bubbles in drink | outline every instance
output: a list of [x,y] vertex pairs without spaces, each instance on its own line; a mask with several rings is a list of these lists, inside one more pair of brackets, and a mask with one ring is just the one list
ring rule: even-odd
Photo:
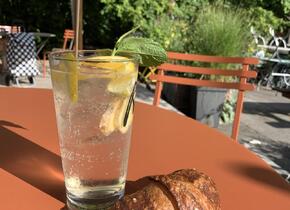
[[[129,150],[133,107],[129,111],[129,120],[125,126],[123,122],[133,87],[132,84],[137,80],[137,72],[134,65],[129,62],[130,69],[125,62],[121,65],[117,64],[118,69],[108,74],[99,74],[88,73],[89,69],[87,65],[80,64],[80,67],[85,69],[85,73],[80,69],[78,77],[77,87],[71,87],[69,76],[65,76],[61,71],[52,72],[54,78],[53,82],[54,94],[60,142],[62,161],[68,198],[72,203],[81,204],[111,203],[123,195],[126,177],[128,156]],[[105,65],[99,63],[94,67],[112,68],[114,63],[110,63]],[[132,72],[129,74],[123,74],[121,67]],[[77,96],[77,100],[72,100],[71,95]],[[78,91],[71,94],[70,91]],[[117,83],[119,79],[121,83]],[[119,87],[112,87],[115,85]]]

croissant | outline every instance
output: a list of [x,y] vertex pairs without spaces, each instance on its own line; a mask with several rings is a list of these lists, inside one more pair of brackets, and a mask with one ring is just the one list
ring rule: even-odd
[[221,210],[219,196],[215,184],[211,178],[205,174],[194,169],[182,169],[184,170],[179,170],[167,175],[152,176],[148,177],[150,181],[145,187],[131,194],[125,196],[114,205],[110,210],[175,210]]

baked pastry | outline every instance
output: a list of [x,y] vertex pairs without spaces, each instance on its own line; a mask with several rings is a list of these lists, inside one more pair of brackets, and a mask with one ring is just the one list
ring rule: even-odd
[[131,194],[125,196],[114,205],[111,210],[172,210],[221,210],[219,196],[215,184],[211,178],[203,173],[193,169],[182,169],[184,170],[179,170],[167,175],[152,176],[147,178],[149,181],[147,185],[141,189]]

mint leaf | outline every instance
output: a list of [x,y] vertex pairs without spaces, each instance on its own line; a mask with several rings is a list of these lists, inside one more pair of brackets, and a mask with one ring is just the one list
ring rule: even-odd
[[167,60],[167,54],[166,52],[160,44],[152,40],[147,38],[137,37],[128,37],[123,39],[119,42],[117,47],[116,54],[120,54],[123,52],[121,51],[126,52],[134,55],[135,54],[139,60],[140,65],[149,67],[150,66],[157,66],[163,63]]
[[112,55],[113,57],[115,55],[120,42],[127,36],[130,34],[135,32],[140,26],[138,26],[134,28],[122,35],[117,41],[113,50]]

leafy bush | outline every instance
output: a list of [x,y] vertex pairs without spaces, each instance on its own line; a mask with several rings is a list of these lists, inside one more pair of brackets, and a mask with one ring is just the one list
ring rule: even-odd
[[272,11],[266,10],[261,7],[256,7],[252,8],[249,8],[247,11],[248,16],[249,16],[251,21],[251,25],[254,26],[255,30],[261,34],[259,35],[261,35],[267,39],[270,38],[269,29],[271,26],[276,31],[281,32],[283,31],[283,27],[287,24],[283,19],[276,17]]
[[243,12],[240,10],[236,10],[224,8],[220,6],[208,6],[200,11],[197,19],[192,29],[193,33],[192,34],[193,37],[191,45],[189,45],[189,51],[200,54],[212,55],[227,56],[241,56],[246,48],[249,41],[249,27]]
[[[229,8],[221,5],[211,5],[199,11],[198,17],[192,29],[192,34],[193,38],[188,50],[191,52],[198,54],[233,57],[238,56],[242,56],[246,50],[250,40],[249,26],[245,14],[242,10]],[[228,123],[233,121],[235,100],[228,96],[224,104],[221,116],[221,121]],[[202,78],[226,82],[235,80],[234,77],[219,76],[211,75],[212,76],[203,75]],[[213,68],[232,68],[236,67],[235,65],[217,64],[202,64],[202,66],[209,66]],[[191,77],[196,75],[187,75]]]
[[181,0],[183,1],[163,0],[158,1],[154,0],[128,0],[124,1],[112,0],[100,0],[105,5],[102,11],[103,14],[108,14],[115,15],[123,21],[135,26],[140,25],[140,31],[142,31],[143,35],[157,41],[164,46],[166,50],[179,51],[185,51],[186,44],[191,41],[191,37],[186,36],[188,30],[190,26],[194,22],[196,14],[199,8],[208,3],[208,1],[198,0]]
[[227,2],[231,3],[231,7],[237,7],[243,9],[246,13],[249,18],[250,23],[255,27],[256,31],[266,38],[270,38],[269,27],[275,28],[275,32],[287,34],[287,29],[290,25],[289,19],[290,9],[290,0],[270,0],[272,1],[266,0],[227,0]]
[[[252,18],[252,23],[256,26],[257,30],[264,32],[268,31],[268,24],[272,24],[275,29],[281,24],[282,28],[287,25],[286,21],[290,11],[290,5],[289,1],[281,0],[192,0],[93,0],[85,0],[83,4],[84,6],[84,40],[86,48],[111,48],[118,37],[125,32],[137,25],[141,25],[141,30],[145,36],[152,38],[165,46],[167,50],[180,51],[184,52],[190,50],[190,44],[194,38],[191,33],[200,9],[212,3],[221,2],[230,9],[237,7],[244,8]],[[71,17],[70,0],[52,0],[48,1],[28,0],[20,0],[16,1],[6,0],[0,0],[0,24],[3,25],[19,22],[25,26],[27,31],[38,31],[55,33],[57,38],[48,40],[52,47],[57,47],[61,46],[63,32],[65,28],[72,28]]]
[[24,27],[28,31],[36,32],[37,31],[53,33],[57,35],[58,39],[50,39],[49,42],[54,44],[54,47],[61,45],[63,33],[65,28],[71,28],[71,20],[70,5],[70,1],[64,0],[39,1],[37,0],[20,0],[16,1],[6,0],[0,0],[0,25],[20,25]]

